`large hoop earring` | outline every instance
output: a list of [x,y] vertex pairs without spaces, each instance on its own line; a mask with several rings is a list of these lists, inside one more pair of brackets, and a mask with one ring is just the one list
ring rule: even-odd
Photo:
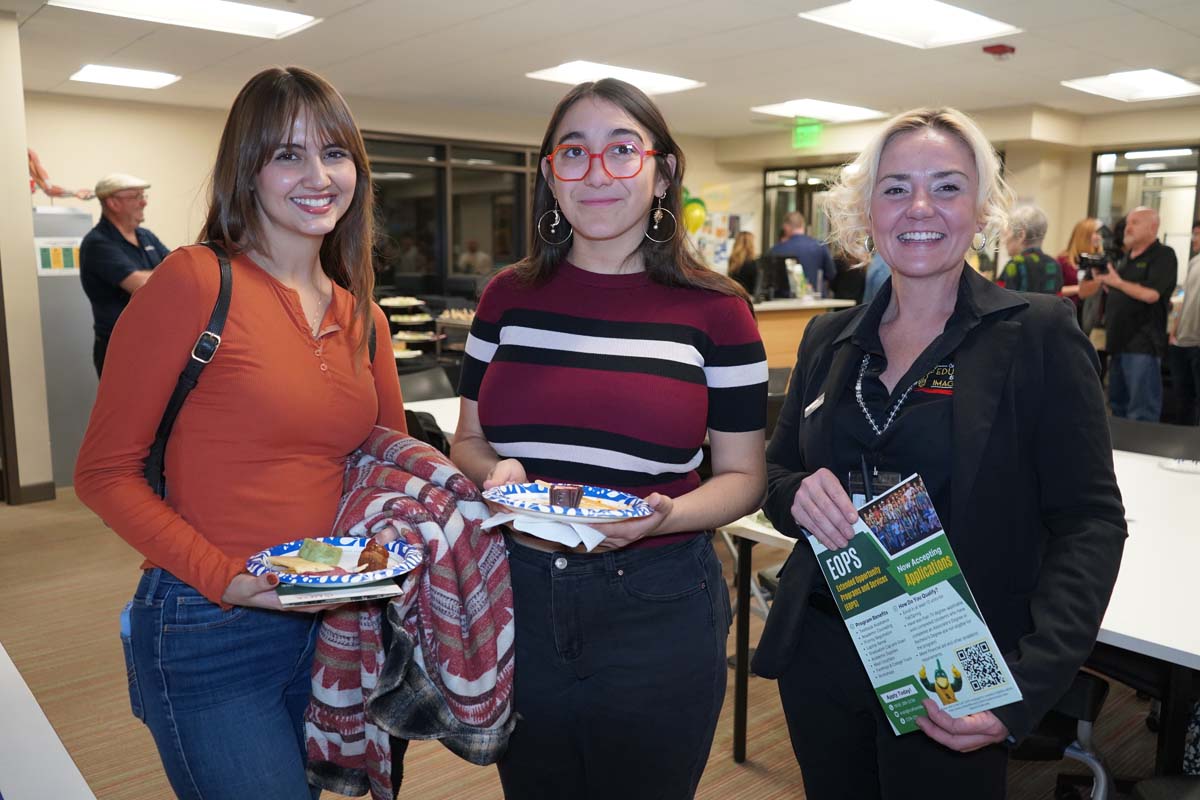
[[[651,215],[651,220],[653,224],[648,227],[644,234],[646,239],[659,244],[668,244],[676,237],[678,227],[675,215],[668,209],[662,207],[662,201],[665,195],[656,198],[656,205]],[[664,217],[670,217],[670,234],[660,239],[651,235],[651,231],[658,233]]]
[[974,236],[972,242],[974,249],[978,252],[982,252],[986,249],[987,243],[987,239],[984,233],[978,231]]
[[[558,204],[555,198],[554,208],[545,212],[539,219],[536,228],[537,233],[544,243],[550,246],[559,246],[566,243],[573,236],[573,229],[560,213]],[[558,227],[565,222],[567,233],[560,239],[555,239],[558,235]],[[543,233],[543,225],[549,216],[552,220],[547,228],[550,234]]]

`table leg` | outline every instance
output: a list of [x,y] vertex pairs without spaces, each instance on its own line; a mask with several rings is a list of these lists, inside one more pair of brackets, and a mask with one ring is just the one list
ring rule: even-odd
[[1183,666],[1171,664],[1163,698],[1156,752],[1155,775],[1180,775],[1183,771],[1183,754],[1186,736],[1186,729],[1190,716],[1192,706],[1198,695],[1197,673]]
[[735,763],[745,762],[746,750],[747,707],[748,702],[750,589],[752,550],[754,541],[738,536],[737,581],[737,614],[735,636],[734,736],[733,755]]

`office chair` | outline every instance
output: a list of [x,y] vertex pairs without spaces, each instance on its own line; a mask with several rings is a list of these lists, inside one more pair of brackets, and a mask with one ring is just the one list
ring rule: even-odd
[[440,366],[437,366],[410,373],[398,375],[403,399],[406,403],[434,399],[451,398],[456,396],[456,392],[445,372]]

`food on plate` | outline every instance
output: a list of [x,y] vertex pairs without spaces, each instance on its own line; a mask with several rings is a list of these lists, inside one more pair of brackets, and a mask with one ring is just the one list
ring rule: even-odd
[[306,538],[303,543],[298,553],[299,558],[326,565],[335,566],[340,562],[342,554],[341,548],[310,538]]
[[580,506],[583,495],[583,487],[575,484],[563,484],[557,483],[551,485],[549,489],[549,497],[551,505],[569,508]]
[[286,571],[298,574],[331,573],[336,569],[332,565],[315,562],[298,556],[274,556],[266,558],[269,563]]
[[388,552],[385,547],[373,539],[371,539],[361,553],[357,562],[358,566],[363,567],[367,571],[373,571],[387,569],[389,562]]

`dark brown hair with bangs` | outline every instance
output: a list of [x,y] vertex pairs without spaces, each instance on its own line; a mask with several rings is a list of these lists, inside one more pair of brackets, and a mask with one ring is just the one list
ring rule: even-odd
[[250,79],[239,93],[232,105],[222,134],[212,175],[209,211],[198,241],[220,242],[231,255],[253,250],[269,254],[258,204],[253,188],[257,175],[282,144],[290,143],[294,120],[307,112],[309,129],[321,136],[323,143],[345,148],[355,164],[357,177],[354,195],[347,211],[321,243],[320,264],[329,278],[355,295],[355,321],[359,331],[358,353],[365,352],[373,293],[374,197],[364,142],[346,102],[332,85],[316,74],[299,66],[267,68]]
[[[656,174],[666,177],[669,186],[661,207],[673,214],[677,224],[672,239],[662,244],[644,238],[636,250],[642,254],[646,270],[652,280],[663,285],[700,288],[740,297],[750,303],[750,297],[737,282],[711,269],[699,258],[683,230],[682,203],[682,183],[685,165],[684,155],[675,141],[661,112],[649,97],[633,85],[608,77],[599,81],[582,83],[571,89],[558,104],[549,122],[541,145],[539,166],[553,150],[555,133],[569,109],[583,98],[593,98],[613,104],[624,111],[648,133],[652,142],[648,148],[659,152],[652,160]],[[513,266],[515,273],[527,282],[538,283],[547,280],[570,251],[570,240],[558,245],[547,244],[538,234],[538,223],[546,213],[554,208],[554,196],[541,168],[536,173],[529,257]],[[671,173],[667,159],[668,154],[675,156],[676,168]],[[650,224],[652,211],[647,211],[646,220]]]

